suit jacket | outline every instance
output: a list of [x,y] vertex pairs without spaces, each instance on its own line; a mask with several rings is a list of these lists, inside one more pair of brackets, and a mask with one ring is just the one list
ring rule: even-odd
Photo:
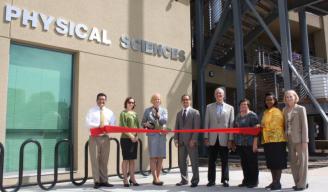
[[[307,118],[306,111],[305,107],[301,106],[296,104],[292,112],[291,113],[291,118],[290,122],[291,128],[291,132],[289,136],[289,137],[286,138],[291,138],[291,142],[290,140],[287,142],[298,143],[305,143],[309,142],[308,135],[308,123]],[[288,127],[288,122],[287,109],[286,106],[283,110],[283,115],[284,113],[286,135],[287,135]]]
[[[234,109],[231,105],[224,103],[223,102],[223,106],[221,114],[217,114],[217,105],[216,103],[212,103],[208,105],[207,106],[205,117],[205,122],[204,129],[219,128],[226,128],[233,127],[234,117]],[[227,146],[228,140],[233,140],[233,134],[221,133],[204,133],[204,137],[205,139],[209,139],[209,144],[211,145],[215,145],[218,136],[219,142],[221,146]]]
[[[186,115],[185,122],[183,122],[183,117],[182,119],[183,114],[183,110],[181,110],[177,113],[176,118],[175,129],[178,130],[195,129],[199,129],[200,127],[200,116],[199,111],[190,107]],[[197,141],[198,135],[198,133],[175,133],[174,136],[175,141],[178,141],[181,146],[183,144],[188,145],[190,140],[192,139],[196,141]]]

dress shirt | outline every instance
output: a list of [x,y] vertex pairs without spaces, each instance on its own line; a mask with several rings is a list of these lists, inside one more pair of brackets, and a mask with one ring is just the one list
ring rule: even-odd
[[[86,118],[86,127],[89,129],[93,128],[101,126],[100,125],[100,114],[101,108],[100,110],[99,106],[94,106],[96,107],[92,107],[88,112]],[[113,112],[109,109],[105,107],[103,107],[104,121],[104,126],[111,125],[115,125],[115,117]]]
[[186,118],[188,115],[188,113],[190,109],[190,106],[186,108],[182,108],[182,116],[184,111],[185,109],[186,111]]
[[223,107],[223,103],[217,103],[216,110],[217,108],[217,113],[219,116],[222,112]]

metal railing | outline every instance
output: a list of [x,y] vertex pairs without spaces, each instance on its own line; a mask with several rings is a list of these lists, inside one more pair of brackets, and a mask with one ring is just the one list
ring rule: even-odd
[[[16,186],[10,186],[4,187],[3,185],[4,165],[5,149],[2,143],[0,141],[0,192],[7,192],[7,190],[5,189],[14,188],[11,192],[17,192],[21,187],[26,186],[23,182],[24,156],[24,150],[26,145],[32,143],[37,146],[37,184],[41,189],[46,190],[50,190],[54,188],[57,183],[66,182],[70,182],[76,186],[80,186],[84,184],[90,177],[88,177],[88,153],[89,141],[86,142],[84,148],[84,177],[79,179],[74,178],[74,147],[71,141],[67,139],[61,140],[57,142],[55,146],[54,159],[54,171],[53,175],[54,177],[53,181],[43,183],[41,180],[42,175],[41,168],[42,149],[41,145],[37,140],[31,139],[27,139],[21,144],[19,151],[19,157],[18,180]],[[70,180],[58,180],[58,174],[59,146],[65,143],[69,146],[70,166]],[[120,143],[118,139],[114,138],[110,138],[110,141],[114,141],[116,144],[116,174],[119,178],[123,179],[123,177],[120,173]],[[140,173],[144,176],[149,176],[150,172],[149,170],[145,171],[142,170],[143,159],[143,155],[142,151],[143,147],[142,141],[138,138],[139,146],[139,163]],[[163,168],[162,171],[167,174],[172,168],[172,142],[174,138],[172,136],[169,141],[169,168]],[[82,180],[79,183],[78,180]]]

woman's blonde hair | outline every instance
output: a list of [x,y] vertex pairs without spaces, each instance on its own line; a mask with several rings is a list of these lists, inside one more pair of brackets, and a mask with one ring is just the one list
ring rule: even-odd
[[286,101],[286,97],[288,93],[291,93],[295,98],[295,103],[298,103],[299,101],[299,97],[297,93],[293,90],[287,90],[286,92],[285,90],[284,96],[284,100],[283,98],[284,103],[288,103]]
[[[150,101],[152,104],[153,102],[156,98],[158,98],[160,99],[160,94],[158,93],[156,93],[152,95]],[[161,102],[160,103],[161,105]]]

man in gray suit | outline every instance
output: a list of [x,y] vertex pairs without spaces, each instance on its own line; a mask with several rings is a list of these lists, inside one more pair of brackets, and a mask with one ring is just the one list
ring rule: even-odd
[[[229,187],[228,180],[229,182],[229,175],[228,158],[229,150],[232,146],[233,134],[219,133],[214,132],[212,133],[204,133],[204,142],[207,147],[208,145],[208,182],[207,186],[214,186],[216,178],[216,161],[218,153],[220,154],[221,164],[221,182],[224,187]],[[205,117],[205,122],[204,129],[219,128],[226,128],[233,127],[234,117],[234,108],[224,102],[224,98],[225,94],[223,88],[217,88],[215,91],[216,102],[212,103],[207,106]]]
[[[199,181],[198,158],[198,150],[197,143],[198,133],[175,133],[174,138],[175,144],[178,148],[178,162],[181,174],[181,181],[175,185],[180,186],[188,184],[187,160],[188,154],[190,159],[192,167],[193,176],[191,180],[191,187],[197,187]],[[191,107],[191,100],[189,95],[183,94],[181,100],[183,106],[182,110],[177,113],[176,120],[175,129],[178,130],[195,129],[200,128],[200,118],[199,111]]]

